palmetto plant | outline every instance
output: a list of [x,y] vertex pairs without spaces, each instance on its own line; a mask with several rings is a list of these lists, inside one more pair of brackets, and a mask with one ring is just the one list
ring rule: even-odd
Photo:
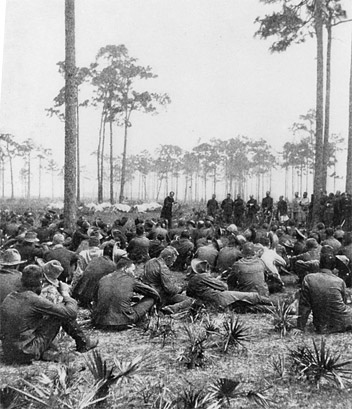
[[[103,359],[98,350],[93,350],[91,355],[86,359],[87,365],[95,380],[95,386],[97,390],[94,396],[96,400],[102,401],[106,399],[109,393],[109,390],[111,386],[125,378],[129,379],[131,376],[136,375],[141,368],[141,364],[144,358],[142,356],[138,356],[131,361],[127,362],[114,359],[114,364],[109,369],[107,361]],[[114,373],[116,368],[119,373]]]
[[57,374],[52,379],[42,373],[37,384],[33,384],[23,379],[22,381],[26,388],[24,389],[20,389],[9,385],[9,387],[30,401],[35,403],[36,407],[60,408],[73,409],[83,409],[94,406],[102,400],[95,398],[99,385],[96,384],[92,386],[88,392],[76,394],[73,393],[77,388],[80,379],[73,380],[69,372],[73,369],[69,369],[63,364],[58,370]]
[[293,363],[293,369],[297,371],[300,377],[304,377],[309,380],[314,382],[317,385],[318,389],[323,381],[343,389],[345,387],[344,383],[345,381],[350,382],[352,374],[352,360],[345,361],[341,361],[341,355],[332,351],[327,347],[325,338],[321,338],[320,347],[313,339],[313,349],[307,346],[299,347],[289,352]]
[[209,389],[212,397],[218,401],[222,404],[227,403],[229,406],[230,402],[230,399],[236,397],[236,393],[237,393],[236,389],[240,384],[240,382],[232,379],[226,378],[218,378],[214,383],[210,385]]
[[204,366],[208,358],[207,350],[209,346],[207,334],[203,328],[198,328],[193,325],[185,325],[184,327],[187,337],[187,344],[185,349],[178,358],[178,360],[185,363],[188,369],[193,369],[196,367],[200,367]]
[[282,338],[287,334],[288,330],[289,331],[295,327],[295,323],[298,316],[292,314],[294,308],[292,302],[288,300],[283,300],[281,303],[280,301],[271,309],[267,310],[272,314],[274,327],[276,331],[280,332]]
[[244,346],[244,343],[250,341],[250,337],[249,330],[244,324],[240,322],[238,316],[237,318],[233,312],[226,321],[224,321],[223,325],[225,329],[225,333],[223,337],[223,352],[227,353],[230,346],[238,347],[239,346]]
[[220,332],[221,326],[223,323],[223,321],[224,319],[222,315],[220,318],[216,319],[211,318],[209,314],[205,314],[202,320],[202,322],[203,326],[207,334],[217,334]]
[[210,385],[209,389],[210,393],[210,398],[213,399],[219,403],[221,407],[231,407],[231,399],[242,398],[246,398],[265,408],[269,408],[269,400],[260,392],[251,390],[248,392],[239,390],[241,383],[236,380],[228,378],[218,378],[214,383]]
[[201,389],[197,389],[190,385],[189,387],[183,390],[179,396],[175,399],[173,408],[178,409],[220,409],[221,403],[217,401],[212,397],[210,393],[206,393]]

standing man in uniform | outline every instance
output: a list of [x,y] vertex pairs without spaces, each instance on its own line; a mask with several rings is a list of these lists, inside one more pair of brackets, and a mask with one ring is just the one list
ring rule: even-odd
[[227,195],[227,198],[222,201],[221,207],[223,211],[223,221],[226,223],[231,224],[232,222],[232,218],[234,202],[231,197],[231,195],[229,192]]
[[164,203],[163,207],[161,211],[161,219],[163,219],[167,220],[168,224],[168,229],[171,229],[172,227],[172,208],[174,203],[176,203],[174,199],[174,193],[175,192],[171,191],[168,196],[164,199]]
[[216,199],[216,195],[214,193],[212,196],[212,199],[208,200],[207,205],[207,215],[212,217],[215,218],[219,207],[218,203]]

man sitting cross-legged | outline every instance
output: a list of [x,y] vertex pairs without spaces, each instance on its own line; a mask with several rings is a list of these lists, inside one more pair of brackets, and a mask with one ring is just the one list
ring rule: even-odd
[[[138,280],[134,276],[135,266],[130,260],[124,267],[107,275],[100,279],[98,286],[97,300],[93,305],[93,312],[92,317],[94,325],[99,328],[107,329],[111,329],[119,331],[126,329],[133,324],[135,324],[142,319],[155,303],[160,301],[160,297],[154,289]],[[134,292],[145,296],[136,302],[134,302]]]
[[142,281],[153,288],[157,291],[161,299],[162,311],[166,314],[173,314],[187,309],[192,305],[193,300],[182,293],[184,289],[173,283],[171,279],[171,274],[169,268],[172,266],[176,259],[178,254],[177,250],[173,246],[168,246],[163,250],[158,258],[151,259],[146,263],[143,274],[141,278]]
[[[23,271],[21,281],[22,286],[21,290],[12,292],[6,297],[1,306],[0,315],[1,326],[0,333],[5,360],[10,363],[29,363],[33,360],[46,359],[52,359],[50,348],[52,342],[58,333],[62,326],[66,332],[70,334],[70,329],[65,329],[77,316],[77,302],[69,296],[69,286],[62,282],[58,282],[58,290],[62,297],[62,301],[56,304],[40,296],[42,288],[43,276],[43,269],[35,265],[29,265]],[[90,342],[90,345],[82,345],[81,352],[85,352],[97,344]],[[81,349],[77,343],[77,350]]]
[[270,299],[255,292],[229,291],[226,283],[217,278],[215,278],[209,273],[208,262],[198,259],[193,259],[191,263],[192,272],[190,273],[186,294],[208,305],[216,307],[226,308],[232,306],[239,302],[249,305],[262,304],[271,304]]

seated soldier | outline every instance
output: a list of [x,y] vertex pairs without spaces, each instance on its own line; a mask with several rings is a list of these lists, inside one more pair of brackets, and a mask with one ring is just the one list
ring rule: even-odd
[[195,257],[200,259],[203,260],[207,261],[211,269],[211,271],[215,271],[215,269],[217,262],[217,258],[220,250],[220,246],[218,241],[215,239],[205,241],[204,245],[198,242],[197,245],[197,249],[195,253]]
[[264,304],[271,304],[270,299],[255,292],[229,291],[226,283],[217,278],[214,278],[209,272],[209,267],[207,261],[197,259],[193,259],[191,263],[192,272],[190,274],[186,292],[188,296],[196,299],[207,305],[224,309],[228,307],[235,307],[237,303],[249,305]]
[[[41,267],[33,265],[29,265],[23,271],[21,280],[22,286],[21,290],[12,292],[6,297],[1,306],[0,311],[0,318],[1,322],[0,333],[5,360],[10,363],[31,363],[32,360],[47,359],[51,359],[50,348],[52,342],[58,333],[61,326],[64,327],[77,317],[77,302],[69,296],[69,286],[63,282],[59,282],[58,290],[63,298],[62,302],[56,304],[40,296],[43,278],[43,271]],[[86,347],[82,344],[82,352],[87,351]]]
[[[104,276],[116,270],[116,264],[112,259],[114,246],[110,243],[103,248],[103,255],[93,258],[88,264],[82,275],[77,282],[74,288],[72,288],[72,296],[80,303],[78,304],[84,308],[89,308],[91,303],[96,296],[99,280]],[[125,250],[118,250],[126,255],[128,254]]]
[[243,258],[242,258],[234,263],[228,275],[227,282],[229,290],[233,290],[247,292],[254,292],[266,297],[269,297],[269,290],[266,281],[266,274],[265,276],[266,268],[264,262],[256,256],[254,246],[252,243],[245,243],[242,248],[242,252]]
[[132,239],[130,241],[128,245],[127,250],[129,257],[133,262],[138,263],[143,263],[150,259],[149,253],[149,249],[150,243],[145,234],[143,225],[137,225],[136,230],[136,236]]
[[[94,325],[99,328],[107,329],[111,329],[119,331],[124,330],[140,321],[160,298],[157,292],[149,286],[142,283],[134,277],[134,272],[135,266],[130,260],[124,267],[105,276],[99,281],[98,288],[97,299],[93,306],[93,310],[92,317]],[[145,296],[137,302],[133,303],[134,292]]]
[[234,233],[228,234],[228,242],[226,246],[221,249],[218,255],[217,260],[216,268],[217,272],[221,274],[225,272],[230,270],[235,262],[239,260],[242,256],[241,251],[239,247],[240,243],[237,238],[237,237]]
[[306,250],[305,252],[291,258],[291,265],[292,271],[298,275],[299,283],[301,283],[306,274],[310,273],[317,272],[319,268],[319,264],[321,247],[315,238],[308,238],[306,242]]
[[177,257],[177,251],[173,246],[168,246],[161,252],[160,257],[149,260],[145,265],[144,272],[141,278],[142,281],[156,290],[160,297],[161,301],[162,311],[167,314],[172,314],[189,308],[193,303],[192,299],[181,293],[183,292],[183,288],[178,286],[172,282],[169,268],[173,265]]
[[307,274],[303,280],[299,302],[297,325],[299,329],[304,330],[306,326],[308,318],[311,312],[313,313],[313,323],[317,332],[324,333],[342,332],[352,330],[352,313],[346,305],[346,286],[344,281],[340,278],[334,275],[332,271],[335,268],[336,260],[333,249],[329,246],[323,246],[320,257],[319,271],[316,273]]
[[180,237],[176,239],[171,242],[171,246],[175,248],[178,253],[177,258],[175,262],[172,266],[174,270],[180,271],[184,271],[190,263],[194,249],[194,245],[190,239],[190,234],[188,230],[182,230]]
[[21,280],[22,274],[18,269],[20,265],[26,263],[26,260],[21,260],[21,257],[19,253],[16,249],[6,249],[2,255],[2,259],[0,261],[1,268],[0,271],[0,305],[9,293],[19,290],[21,287]]

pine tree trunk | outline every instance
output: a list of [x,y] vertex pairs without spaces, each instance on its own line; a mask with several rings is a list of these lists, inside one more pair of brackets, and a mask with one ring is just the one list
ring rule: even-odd
[[100,172],[101,184],[100,182],[101,190],[101,202],[105,201],[104,200],[104,163],[105,143],[105,139],[106,133],[105,135],[106,121],[106,116],[104,116],[104,120],[102,134],[101,152],[100,165]]
[[120,188],[119,202],[122,203],[124,199],[124,188],[126,180],[126,165],[127,145],[127,137],[128,121],[127,110],[126,108],[125,117],[124,138],[124,143],[122,159],[121,181]]
[[352,194],[352,40],[351,42],[351,58],[350,73],[349,96],[349,118],[348,141],[348,145],[347,160],[346,167],[347,165],[346,174],[346,183],[345,188],[346,192]]
[[323,45],[323,29],[322,6],[322,0],[316,0],[315,9],[315,27],[317,42],[317,72],[316,95],[316,133],[315,158],[314,187],[313,185],[314,198],[312,220],[313,224],[319,220],[319,199],[322,188],[323,160],[323,116],[324,108],[323,104],[324,96],[323,94],[324,90],[324,68]]
[[103,129],[105,121],[104,119],[105,115],[103,110],[101,117],[99,133],[98,147],[97,152],[97,171],[98,191],[98,203],[101,203],[103,200],[103,189],[102,185],[101,168],[100,162],[101,160],[101,153],[102,147],[101,149],[102,143],[102,137]]
[[114,183],[113,164],[113,133],[112,124],[112,120],[111,118],[109,123],[110,127],[110,203],[113,204],[114,204]]
[[77,120],[76,116],[77,112],[77,91],[75,77],[76,72],[75,55],[75,4],[74,0],[65,0],[65,161],[64,184],[64,223],[66,228],[73,230],[75,225],[77,201],[76,200],[76,164]]
[[322,182],[322,186],[323,190],[326,190],[327,182],[327,176],[329,157],[329,135],[330,129],[329,125],[330,115],[330,101],[331,79],[331,57],[332,35],[332,29],[331,24],[328,24],[327,29],[328,34],[327,38],[326,73],[326,80],[325,103],[325,116],[324,131],[323,154],[323,165]]
[[81,190],[80,171],[80,153],[79,134],[79,111],[78,100],[77,102],[77,134],[76,138],[77,150],[77,193],[77,203],[80,203],[81,197]]

